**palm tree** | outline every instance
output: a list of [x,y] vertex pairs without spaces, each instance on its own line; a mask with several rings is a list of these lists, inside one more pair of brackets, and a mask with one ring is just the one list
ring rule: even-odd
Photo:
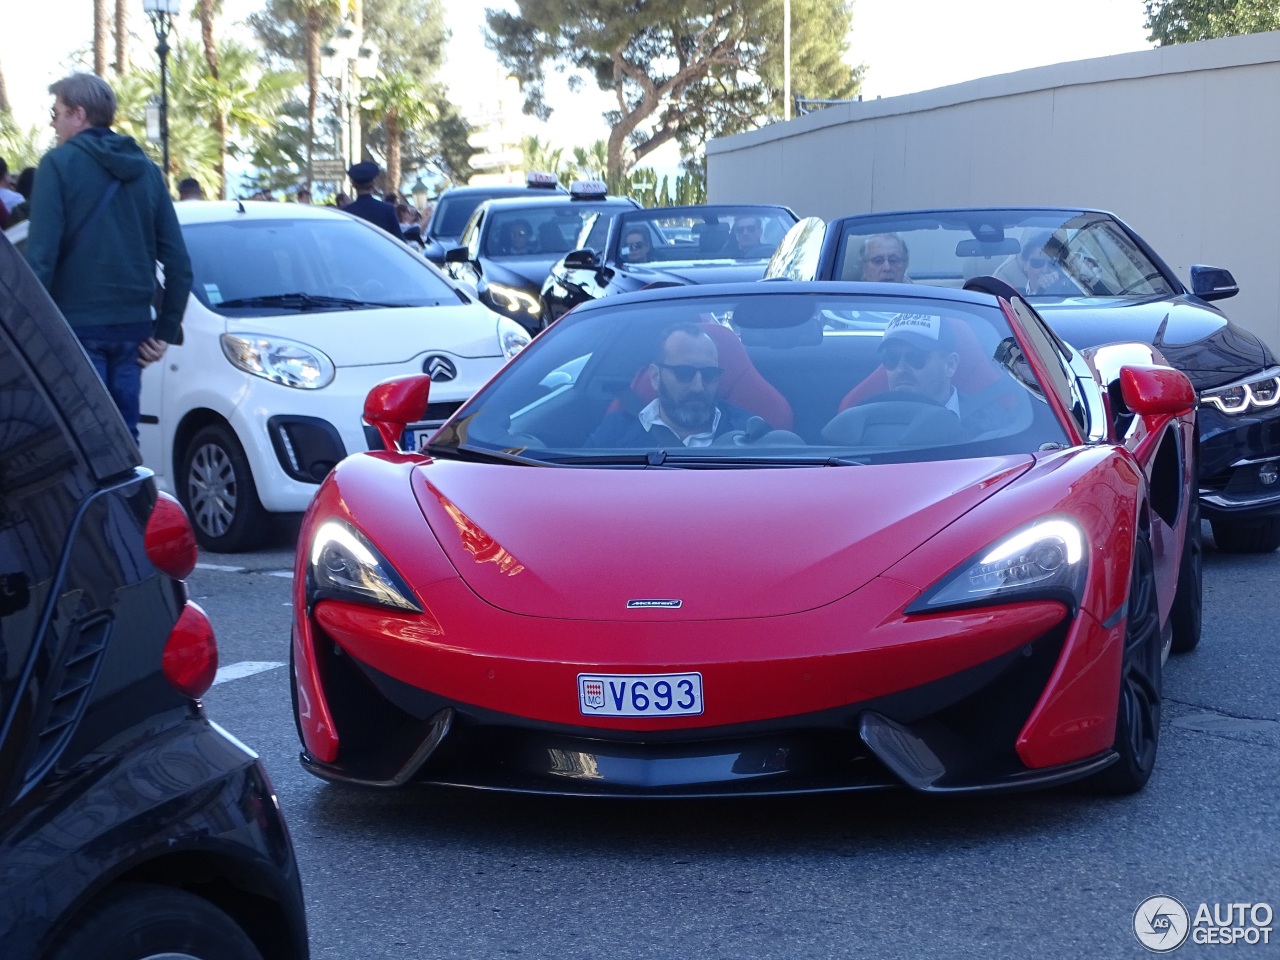
[[2,71],[0,71],[0,114],[7,114],[11,112],[11,105],[9,101],[6,87]]
[[107,69],[107,54],[108,36],[110,32],[110,25],[108,13],[107,0],[94,0],[93,5],[94,14],[93,51],[94,73],[100,76],[105,76]]
[[584,179],[595,179],[604,180],[606,171],[608,167],[608,148],[605,140],[596,140],[589,148],[573,147],[574,162],[577,175]]
[[117,76],[121,76],[128,72],[129,64],[128,41],[128,0],[116,0],[115,9],[115,72]]
[[[215,183],[217,175],[216,166],[221,146],[209,122],[181,106],[190,102],[190,95],[184,87],[175,82],[173,87],[175,108],[169,112],[170,138],[170,174],[194,177],[204,184]],[[115,130],[136,140],[152,160],[159,164],[162,158],[159,145],[149,142],[145,135],[145,117],[147,105],[158,86],[158,75],[151,71],[136,68],[113,83],[117,99],[117,113],[113,126]]]
[[201,27],[201,40],[205,59],[209,73],[216,81],[218,77],[218,57],[213,32],[213,25],[214,17],[220,12],[221,6],[220,0],[199,0],[196,11]]
[[386,164],[388,188],[398,193],[402,181],[401,158],[402,135],[406,130],[420,128],[437,119],[436,109],[430,101],[428,91],[416,76],[402,71],[388,75],[382,74],[368,84],[360,105],[370,126],[382,122],[386,135]]

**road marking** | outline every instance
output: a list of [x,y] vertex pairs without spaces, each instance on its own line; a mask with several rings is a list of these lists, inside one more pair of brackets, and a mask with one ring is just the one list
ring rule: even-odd
[[283,667],[285,663],[270,661],[266,662],[244,661],[225,666],[218,669],[213,683],[215,685]]
[[245,572],[246,568],[239,566],[209,563],[196,563],[196,569],[213,570],[223,572],[234,572],[238,573]]
[[282,578],[293,579],[294,575],[293,570],[276,570],[274,571],[269,571],[268,575]]

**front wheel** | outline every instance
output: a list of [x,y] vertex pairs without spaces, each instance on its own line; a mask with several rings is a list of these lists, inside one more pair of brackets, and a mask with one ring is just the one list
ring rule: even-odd
[[1268,553],[1280,548],[1280,517],[1268,517],[1249,521],[1211,520],[1211,528],[1216,546],[1223,553]]
[[251,550],[261,542],[267,525],[267,514],[260,502],[247,456],[231,428],[223,423],[213,423],[199,429],[183,451],[178,478],[178,494],[192,521],[199,546],[212,551],[230,553]]
[[1203,578],[1203,550],[1199,502],[1193,498],[1188,511],[1187,530],[1178,575],[1178,580],[1170,618],[1172,630],[1172,653],[1185,653],[1194,650],[1200,641],[1202,629]]
[[244,930],[228,915],[205,899],[183,890],[150,884],[122,883],[106,892],[74,920],[48,955],[48,960],[198,960],[262,960],[261,954]]
[[1154,767],[1158,744],[1161,711],[1163,637],[1160,624],[1151,547],[1144,535],[1135,544],[1127,613],[1115,738],[1113,748],[1120,757],[1117,761],[1091,778],[1090,785],[1100,793],[1116,795],[1135,793],[1145,786]]

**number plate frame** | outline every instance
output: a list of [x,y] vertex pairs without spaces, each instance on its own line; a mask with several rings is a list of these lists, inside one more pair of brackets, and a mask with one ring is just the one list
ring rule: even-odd
[[698,671],[666,674],[608,674],[584,673],[577,676],[578,701],[581,715],[595,717],[680,717],[701,715],[704,711],[702,674]]

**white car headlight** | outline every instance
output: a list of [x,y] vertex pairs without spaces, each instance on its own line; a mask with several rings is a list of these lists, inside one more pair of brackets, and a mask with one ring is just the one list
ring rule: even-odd
[[414,612],[421,612],[422,608],[412,599],[413,594],[403,579],[362,534],[344,522],[329,519],[320,526],[313,537],[309,553],[307,590],[309,599],[332,598],[364,602]]
[[503,355],[506,359],[512,358],[531,342],[529,334],[520,324],[507,317],[499,317],[497,325],[497,335]]
[[1079,526],[1072,520],[1056,517],[1041,520],[1002,539],[949,574],[908,608],[907,613],[925,613],[947,608],[993,604],[1040,597],[1061,599],[1074,611],[1081,601],[1086,571],[1085,538]]
[[1239,415],[1253,410],[1274,407],[1280,400],[1280,369],[1274,367],[1237,383],[1204,391],[1200,394],[1200,403],[1216,407],[1221,412],[1231,415]]
[[325,354],[314,348],[298,342],[276,337],[224,333],[219,337],[223,353],[234,366],[246,372],[286,386],[304,389],[321,389],[333,381],[335,373],[334,364]]
[[539,299],[523,291],[497,283],[488,283],[487,290],[490,298],[498,308],[510,314],[517,314],[523,311],[532,316],[538,316],[541,311],[541,304]]

